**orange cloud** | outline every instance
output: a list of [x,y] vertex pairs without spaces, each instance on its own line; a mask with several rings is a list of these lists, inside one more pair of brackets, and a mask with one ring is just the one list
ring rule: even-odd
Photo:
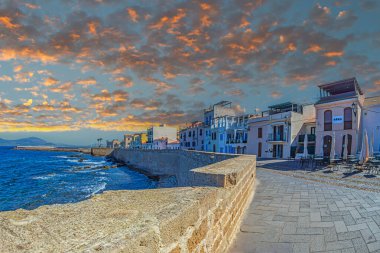
[[7,16],[0,16],[0,24],[1,24],[6,27],[6,28],[11,29],[19,28],[21,26],[17,24],[15,24],[13,23],[11,18]]
[[6,75],[2,75],[1,77],[0,75],[0,81],[12,81],[12,78],[11,77]]
[[25,106],[31,106],[33,102],[33,99],[28,99],[27,101],[22,104]]
[[89,22],[88,25],[89,33],[95,36],[96,34],[97,36],[97,28],[98,24],[94,22]]
[[88,77],[90,78],[76,80],[78,81],[76,82],[77,84],[87,86],[91,85],[95,85],[97,82],[95,78],[93,77]]
[[312,53],[316,53],[322,50],[322,49],[319,45],[315,44],[311,44],[313,45],[310,45],[310,47],[304,51],[304,54]]
[[132,9],[133,8],[128,8],[127,10],[129,17],[132,21],[136,23],[137,21],[138,23],[139,16],[136,10]]
[[23,68],[23,66],[22,65],[18,65],[13,68],[14,72],[20,72]]
[[25,47],[20,49],[4,48],[0,48],[0,61],[5,61],[12,60],[20,58],[29,59],[33,61],[40,61],[44,63],[52,62],[56,62],[58,60],[55,56],[49,55],[45,53],[40,50],[34,50],[30,48]]
[[331,57],[340,57],[344,55],[344,52],[342,51],[330,51],[332,52],[328,52],[324,53],[324,57],[325,56],[330,58]]
[[43,84],[45,86],[49,87],[58,83],[59,81],[56,79],[52,77],[49,77],[45,78],[43,82],[40,83]]

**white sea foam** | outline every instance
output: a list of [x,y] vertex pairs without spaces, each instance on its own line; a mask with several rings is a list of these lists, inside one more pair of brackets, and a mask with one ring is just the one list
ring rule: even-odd
[[87,189],[88,191],[92,191],[91,192],[90,194],[86,196],[86,198],[90,197],[101,191],[105,189],[107,184],[106,182],[103,182],[98,185],[92,188]]
[[38,176],[32,177],[32,179],[37,180],[47,180],[52,178],[58,175],[54,173],[50,173],[52,174],[48,174],[43,176]]

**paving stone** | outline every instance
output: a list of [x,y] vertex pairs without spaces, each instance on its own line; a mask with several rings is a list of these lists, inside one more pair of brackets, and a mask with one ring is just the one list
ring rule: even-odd
[[364,238],[356,238],[352,239],[353,244],[356,251],[356,252],[365,253],[369,252],[368,248],[367,247],[366,242],[362,239]]
[[296,243],[294,244],[293,245],[293,253],[309,253],[310,251],[310,247],[309,243]]
[[374,252],[375,251],[380,250],[380,241],[378,241],[371,243],[367,244],[367,246],[370,252]]
[[326,246],[326,250],[328,251],[335,250],[339,250],[343,249],[352,248],[354,247],[352,242],[351,240],[347,240],[345,241],[327,242]]
[[347,226],[348,231],[354,231],[368,229],[368,228],[367,224],[363,223],[361,224],[359,224]]
[[361,238],[362,236],[361,232],[359,231],[349,231],[351,232],[340,233],[336,234],[338,235],[338,240],[348,240],[356,238]]
[[337,233],[343,233],[348,231],[346,226],[344,222],[342,221],[334,221],[335,228]]
[[366,229],[364,230],[360,230],[361,233],[364,240],[367,244],[370,243],[375,242],[376,240],[375,236],[373,234],[370,229]]
[[325,251],[326,247],[325,240],[323,235],[314,235],[316,236],[312,236],[311,239],[310,248],[311,252]]

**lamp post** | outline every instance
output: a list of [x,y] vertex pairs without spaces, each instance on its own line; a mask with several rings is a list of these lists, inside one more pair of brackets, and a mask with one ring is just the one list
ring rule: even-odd
[[354,101],[352,104],[352,110],[356,118],[357,112],[357,105]]

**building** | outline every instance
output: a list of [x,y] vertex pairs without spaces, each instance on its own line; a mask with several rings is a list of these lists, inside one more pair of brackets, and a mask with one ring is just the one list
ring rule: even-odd
[[[228,101],[222,101],[215,104],[204,110],[204,150],[211,152],[225,152],[225,147],[220,147],[219,143],[225,143],[225,133],[223,129],[226,128],[222,125],[228,120],[225,116],[236,116],[236,111],[232,107],[232,103]],[[224,125],[227,126],[228,124]]]
[[196,122],[191,123],[191,125],[184,128],[179,131],[179,135],[180,145],[181,149],[190,150],[194,150],[203,151],[204,149],[204,126],[203,122],[199,121],[194,121]]
[[362,117],[363,127],[367,132],[370,140],[373,139],[373,148],[375,153],[380,153],[380,96],[376,96],[378,97],[373,97],[365,98],[364,103],[363,113]]
[[125,134],[124,137],[123,145],[126,149],[130,148],[130,146],[133,140],[133,134]]
[[121,145],[120,141],[116,139],[115,139],[111,141],[107,141],[107,148],[119,148]]
[[248,136],[248,154],[252,154],[256,155],[260,158],[285,158],[294,157],[296,153],[303,151],[303,137],[308,133],[309,153],[313,153],[315,142],[315,112],[314,105],[300,105],[296,103],[287,102],[285,103],[269,106],[268,111],[264,111],[261,115],[253,117],[248,122],[249,127]]
[[170,149],[180,149],[180,141],[178,140],[173,140],[175,141],[170,141],[167,143],[167,147],[165,148]]
[[136,133],[132,135],[132,140],[130,144],[130,148],[133,149],[142,149],[143,147],[147,142],[147,133]]
[[[347,148],[348,154],[356,154],[360,149],[360,145],[362,136],[361,119],[363,109],[364,95],[355,77],[343,80],[325,84],[319,85],[320,93],[320,99],[315,103],[316,113],[316,154],[319,155],[329,156],[332,148],[335,149],[335,154],[340,157],[343,155],[343,148],[347,143]],[[333,137],[335,140],[335,146],[332,147]]]
[[248,120],[251,115],[234,116],[226,115],[216,117],[211,120],[211,124],[209,129],[210,137],[208,143],[208,147],[207,151],[218,152],[223,153],[242,154],[246,153],[247,149],[248,131]]
[[150,148],[147,149],[158,149],[160,150],[167,149],[168,139],[164,137],[160,137],[162,138],[154,139],[152,144],[151,144]]
[[163,138],[167,138],[169,140],[177,140],[177,128],[173,127],[169,127],[163,124],[163,125],[156,126],[150,127],[152,128],[147,129],[147,142],[148,146],[153,144],[153,141],[159,139]]

